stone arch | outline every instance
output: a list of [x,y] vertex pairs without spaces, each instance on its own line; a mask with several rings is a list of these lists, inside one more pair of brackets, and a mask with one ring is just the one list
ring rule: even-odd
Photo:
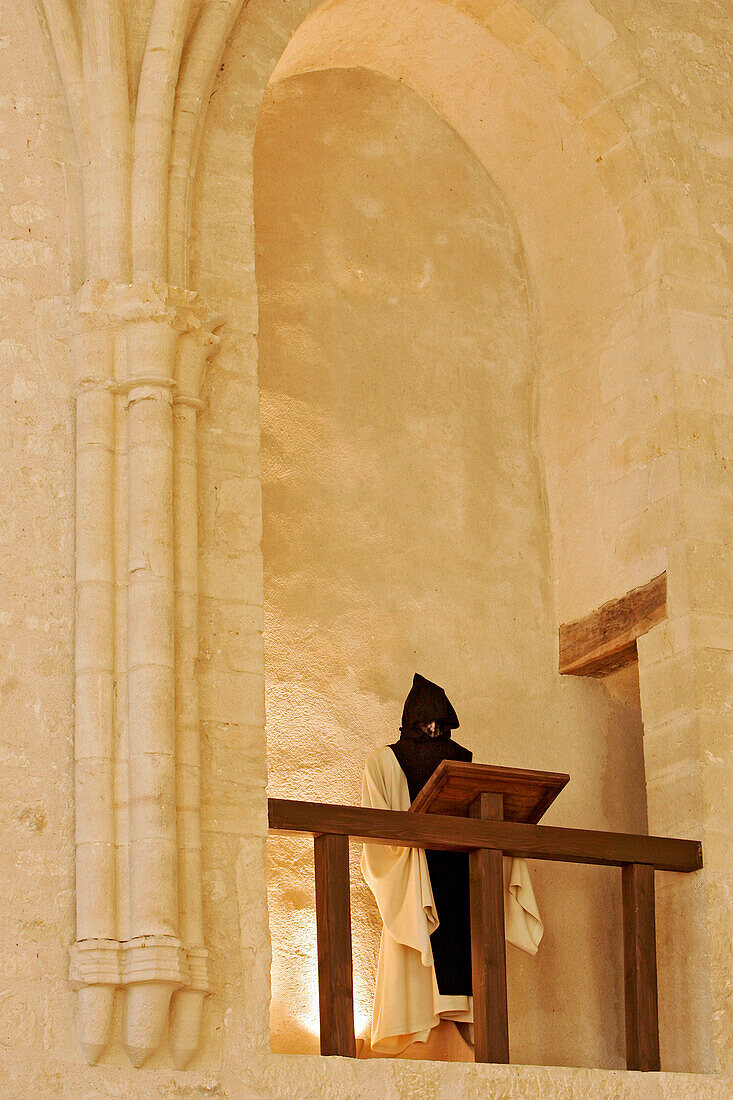
[[[591,62],[606,56],[597,66],[618,90],[619,70],[632,80],[615,39],[579,66],[550,32],[528,21],[522,9],[505,5],[512,17],[506,27],[497,13],[491,32],[478,26],[484,44],[500,35],[508,44],[490,47],[522,72],[531,72],[536,85],[566,113],[565,125],[575,129],[575,146],[585,149],[585,167],[611,230],[615,291],[600,317],[588,309],[579,333],[571,332],[572,355],[563,339],[554,348],[555,373],[542,395],[543,443],[552,520],[557,616],[560,621],[577,616],[663,570],[673,517],[669,508],[670,456],[676,445],[673,382],[669,364],[670,338],[662,280],[660,218],[636,149],[636,137],[627,130],[612,101],[592,72]],[[214,96],[205,135],[194,219],[194,239],[216,241],[219,255],[213,263],[210,251],[194,253],[196,278],[234,320],[229,329],[253,386],[256,382],[256,291],[252,266],[253,246],[251,226],[239,224],[233,233],[225,212],[219,215],[213,191],[227,178],[242,181],[245,201],[250,203],[251,157],[259,105],[265,87],[283,54],[294,57],[286,45],[314,5],[307,3],[280,10],[276,19],[268,3],[250,3],[225,55],[219,91],[228,90],[224,119]],[[563,417],[568,390],[585,414],[570,425]],[[477,26],[475,6],[469,15],[448,9],[447,19]],[[550,339],[543,349],[545,371],[554,358]],[[350,30],[344,21],[342,48],[348,46]],[[324,20],[342,5],[320,9]],[[230,272],[222,276],[221,261],[229,257]],[[227,352],[219,365],[227,378]],[[517,19],[527,34],[511,29]],[[432,2],[431,13],[444,6]]]
[[[511,213],[473,152],[426,100],[400,81],[369,68],[308,71],[270,84],[261,111],[255,150],[255,228],[259,310],[259,380],[261,396],[265,640],[270,790],[293,797],[357,801],[362,760],[397,727],[399,693],[417,667],[430,670],[459,696],[464,742],[482,759],[547,762],[573,757],[578,792],[587,785],[608,805],[626,803],[612,827],[645,828],[644,788],[638,719],[610,704],[599,685],[562,684],[556,672],[548,532],[534,437],[535,334],[528,303],[525,265]],[[617,984],[620,973],[612,948],[603,958],[586,954],[583,1026],[570,1041],[562,1014],[550,1019],[542,990],[559,991],[573,967],[550,950],[533,966],[513,955],[508,962],[514,1001],[512,1028],[518,1061],[621,1063]],[[273,1040],[277,1049],[314,1049],[314,1022],[311,879],[307,848],[297,841],[272,843],[269,906],[273,943]],[[374,909],[355,864],[353,874],[353,927],[360,1031],[368,1020],[378,937]],[[565,877],[577,926],[618,925],[617,900],[607,876],[583,872]],[[558,926],[556,871],[538,868],[549,926]],[[562,730],[561,747],[535,735],[548,711]],[[601,761],[615,754],[627,761],[625,777],[606,775]],[[581,803],[564,806],[566,815],[583,814]]]
[[[276,80],[298,69],[357,63],[390,71],[425,93],[486,164],[516,215],[532,278],[541,334],[540,417],[555,548],[556,601],[559,621],[575,618],[612,596],[644,582],[664,568],[663,548],[639,537],[637,527],[649,502],[647,483],[622,463],[608,463],[608,451],[616,442],[632,436],[637,450],[652,449],[658,409],[668,407],[669,379],[660,371],[634,367],[642,358],[641,346],[660,348],[667,335],[661,305],[654,293],[659,222],[635,147],[618,112],[588,70],[552,35],[514,5],[487,25],[478,22],[475,5],[469,13],[438,0],[402,5],[398,23],[382,4],[349,2],[294,9],[286,27],[274,25],[265,7],[250,5],[235,38],[236,49],[250,59],[246,105],[241,97],[242,155],[248,157],[256,120],[252,112],[271,73]],[[473,83],[469,91],[463,74],[440,72],[441,57],[471,57]],[[529,154],[524,163],[511,153],[511,126],[519,120]],[[632,411],[621,399],[641,371],[644,375],[644,397]],[[403,47],[433,34],[432,53],[419,73],[418,55]],[[569,386],[583,409],[569,430],[563,419]],[[502,74],[502,103],[491,100],[492,67]],[[583,563],[576,550],[591,534],[592,550]],[[513,21],[524,30],[520,45]],[[522,115],[522,102],[533,106]]]

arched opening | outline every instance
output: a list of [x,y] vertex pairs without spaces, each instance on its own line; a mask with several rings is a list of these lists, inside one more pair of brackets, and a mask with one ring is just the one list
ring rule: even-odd
[[[255,151],[255,220],[259,314],[268,757],[270,793],[327,801],[357,802],[363,760],[372,748],[395,739],[402,700],[415,669],[447,685],[459,709],[463,739],[479,761],[570,771],[574,780],[562,800],[562,823],[644,831],[646,814],[638,711],[614,702],[601,685],[558,677],[549,526],[538,447],[535,406],[537,360],[548,348],[532,313],[537,287],[514,215],[473,149],[425,98],[391,75],[350,67],[286,75],[287,56],[261,107]],[[549,933],[535,960],[509,950],[512,1060],[532,1063],[623,1066],[620,906],[615,876],[599,869],[536,867],[533,873]],[[316,975],[311,855],[301,840],[271,846],[270,913],[273,948],[272,1042],[278,1050],[317,1051]],[[368,1022],[378,944],[379,916],[354,865],[353,892],[357,1015],[362,1035]]]
[[[584,118],[565,85],[562,65],[541,65],[511,37],[505,42],[476,15],[443,0],[409,0],[396,11],[389,0],[341,0],[316,7],[294,32],[273,72],[273,82],[301,72],[365,66],[411,86],[465,140],[503,194],[523,245],[537,327],[538,387],[538,427],[554,543],[553,590],[559,622],[576,618],[613,594],[633,588],[664,568],[663,555],[653,557],[635,525],[646,501],[646,484],[627,476],[621,484],[607,452],[620,435],[633,434],[661,412],[657,379],[646,379],[631,412],[623,400],[602,416],[601,409],[615,396],[627,396],[629,365],[641,355],[639,337],[659,323],[653,308],[633,295],[651,276],[651,255],[639,260],[640,227],[632,224],[602,169],[609,149],[619,149],[628,135],[611,103]],[[627,155],[626,196],[643,192],[643,178]],[[651,241],[654,231],[654,207],[645,214],[643,241]]]
[[[698,199],[684,181],[670,127],[647,129],[649,119],[659,119],[657,91],[641,76],[626,95],[617,78],[634,80],[633,41],[581,5],[555,9],[544,25],[520,5],[468,0],[334,0],[318,9],[316,0],[273,5],[272,0],[249,0],[227,48],[208,114],[196,184],[191,250],[193,281],[228,316],[225,344],[208,371],[200,441],[202,472],[202,658],[200,663],[206,782],[230,796],[239,781],[247,807],[211,812],[211,827],[247,883],[241,894],[215,887],[222,959],[230,959],[229,945],[242,942],[246,995],[238,988],[230,1009],[257,1042],[266,1042],[270,937],[264,903],[265,751],[261,641],[261,589],[257,323],[252,194],[252,153],[260,105],[268,81],[311,69],[362,67],[384,73],[417,91],[472,149],[499,188],[521,237],[535,304],[558,301],[560,308],[538,312],[539,445],[544,464],[551,532],[552,573],[557,624],[577,620],[668,568],[671,616],[640,644],[650,825],[653,832],[709,838],[707,869],[699,876],[664,876],[657,889],[662,1064],[670,1070],[706,1069],[714,1065],[709,977],[724,1004],[728,949],[720,938],[726,881],[714,801],[703,801],[701,782],[708,772],[717,792],[717,726],[703,709],[696,684],[725,653],[686,654],[691,641],[687,612],[698,605],[693,589],[708,582],[697,557],[700,513],[694,479],[675,483],[677,459],[694,458],[703,439],[696,401],[715,402],[722,389],[698,377],[693,398],[679,364],[693,372],[706,360],[695,340],[681,348],[671,339],[667,303],[698,311],[720,288],[698,282],[702,252],[660,236],[659,221],[668,233],[693,223]],[[614,771],[628,763],[625,755],[604,758],[606,719],[595,714],[586,735],[603,779],[582,789],[573,782],[563,796],[562,823],[621,827],[631,792],[614,783]],[[571,699],[603,699],[602,688],[588,683],[565,690]],[[591,36],[602,53],[590,60]],[[724,606],[725,579],[715,587]],[[639,160],[645,158],[652,196]],[[555,1003],[569,1000],[561,987]],[[327,1061],[313,1072],[331,1072]]]

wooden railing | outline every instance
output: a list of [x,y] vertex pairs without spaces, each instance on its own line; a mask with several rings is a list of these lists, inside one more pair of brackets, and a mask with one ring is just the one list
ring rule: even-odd
[[654,871],[692,872],[702,868],[702,848],[698,841],[555,827],[494,820],[491,805],[477,806],[473,816],[466,818],[269,798],[269,832],[314,836],[321,1054],[355,1057],[348,840],[372,843],[469,852],[475,1057],[478,1062],[509,1062],[503,898],[502,854],[548,860],[622,867],[622,881],[626,1038],[627,1068],[638,1070],[659,1070],[654,883]]

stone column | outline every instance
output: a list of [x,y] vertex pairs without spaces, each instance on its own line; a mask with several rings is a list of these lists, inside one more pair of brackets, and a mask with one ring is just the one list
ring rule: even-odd
[[172,991],[189,979],[179,937],[176,808],[173,522],[173,370],[179,332],[166,320],[129,321],[125,329],[128,374],[121,384],[127,396],[128,582],[128,654],[130,939],[125,943],[124,974],[126,986],[125,1045],[132,1062],[140,1066],[159,1044]]
[[[201,799],[199,712],[196,666],[198,658],[198,491],[197,414],[202,405],[199,394],[207,359],[218,350],[219,339],[209,330],[183,335],[179,345],[176,394],[173,405],[174,427],[174,563],[175,585],[176,723],[178,866],[180,888],[179,909],[181,939],[186,947],[191,984],[175,993],[171,1007],[170,1044],[174,1066],[183,1069],[189,1062],[199,1046],[204,999],[210,988],[208,953],[204,946],[203,906],[202,902],[200,809]],[[214,327],[221,319],[212,317],[210,324]]]
[[[124,1043],[133,1063],[140,1066],[161,1042],[172,994],[179,989],[171,1016],[171,1044],[176,1065],[186,1065],[199,1044],[203,1001],[210,987],[202,905],[200,818],[200,761],[196,667],[198,647],[198,577],[196,423],[200,384],[207,359],[218,349],[213,330],[221,321],[194,293],[158,283],[112,284],[97,279],[82,289],[72,344],[78,365],[76,699],[77,937],[71,956],[71,980],[78,991],[80,1039],[88,1061],[96,1062],[110,1040],[115,987],[125,987]],[[126,449],[126,477],[115,476],[115,449],[122,441]],[[126,751],[113,732],[124,717]],[[116,423],[115,403],[123,401],[125,424]],[[127,561],[123,575],[115,577],[115,562]]]
[[141,1065],[160,1043],[172,994],[182,988],[189,992],[174,1005],[172,1043],[177,1063],[186,1064],[198,1046],[202,1000],[209,989],[207,955],[203,940],[200,856],[199,740],[195,672],[197,649],[197,504],[195,414],[200,379],[206,359],[217,347],[210,329],[219,322],[196,294],[160,283],[135,284],[121,292],[120,315],[124,320],[126,371],[119,387],[126,393],[127,425],[128,558],[127,647],[129,770],[129,939],[123,944],[123,981],[126,987],[125,1046],[134,1065]]
[[[78,992],[81,1042],[89,1062],[97,1060],[110,1039],[115,985],[126,987],[125,1046],[137,1066],[159,1045],[173,990],[188,989],[173,1003],[172,1040],[175,1065],[186,1065],[198,1045],[203,1001],[209,985],[201,900],[199,736],[195,672],[197,637],[197,509],[195,413],[202,370],[218,343],[212,332],[220,322],[195,293],[166,283],[170,271],[181,284],[188,278],[185,248],[193,179],[205,108],[241,0],[206,5],[191,18],[191,0],[154,0],[136,85],[131,85],[123,4],[101,0],[88,3],[79,21],[64,0],[43,0],[42,4],[70,113],[84,182],[82,204],[87,282],[80,293],[73,343],[78,367],[76,702],[77,940],[71,952],[71,979]],[[178,72],[187,42],[185,72]]]
[[114,529],[113,517],[115,428],[114,395],[114,328],[94,321],[84,288],[75,306],[76,316],[69,338],[77,376],[76,417],[76,499],[75,724],[76,878],[76,941],[71,952],[71,983],[77,991],[79,1040],[87,1062],[94,1064],[108,1044],[111,1034],[114,991],[120,980],[120,956],[117,928],[115,851],[113,711],[114,701]]

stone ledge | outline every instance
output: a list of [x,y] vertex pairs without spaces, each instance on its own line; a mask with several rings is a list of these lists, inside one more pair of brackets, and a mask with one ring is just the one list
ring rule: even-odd
[[[149,1100],[150,1096],[218,1098],[225,1100],[294,1100],[293,1081],[297,1081],[297,1100],[336,1100],[347,1096],[356,1100],[414,1100],[427,1096],[431,1100],[608,1100],[723,1100],[733,1092],[733,1078],[717,1074],[651,1073],[566,1067],[473,1065],[469,1063],[445,1063],[382,1059],[364,1061],[304,1055],[253,1054],[235,1073],[215,1074],[190,1069],[184,1073],[150,1068],[136,1075],[118,1065],[97,1065],[92,1073],[80,1063],[63,1063],[63,1096],[74,1097],[93,1095],[100,1100],[117,1100],[123,1090],[126,1100]],[[48,1068],[19,1058],[0,1058],[4,1082],[13,1095],[48,1095]]]
[[526,1098],[530,1100],[672,1100],[718,1100],[731,1094],[733,1078],[714,1074],[655,1073],[564,1067],[478,1065],[385,1059],[356,1060],[270,1054],[254,1059],[236,1086],[227,1081],[227,1097],[269,1100],[292,1095],[292,1080],[299,1081],[299,1100],[328,1096],[372,1097],[381,1096],[389,1100],[427,1095],[433,1100],[457,1100],[461,1098]]

